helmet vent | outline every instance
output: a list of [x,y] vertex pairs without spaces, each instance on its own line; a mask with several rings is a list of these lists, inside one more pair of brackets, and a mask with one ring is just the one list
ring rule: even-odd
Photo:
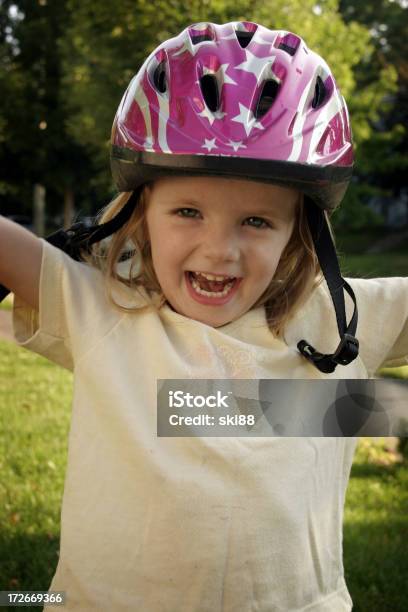
[[277,48],[282,50],[289,54],[290,56],[294,56],[299,46],[300,42],[300,38],[292,33],[288,33],[282,37],[279,37],[275,44]]
[[153,78],[153,82],[157,90],[161,93],[165,93],[167,89],[166,70],[166,65],[165,60],[158,64],[158,65],[154,71]]
[[277,96],[279,90],[280,84],[276,80],[270,79],[264,82],[263,86],[257,105],[254,115],[257,118],[263,117],[266,114],[273,104]]
[[190,34],[191,42],[195,45],[205,41],[213,41],[214,37],[210,34],[209,33],[205,33],[203,34],[198,34],[196,35]]
[[216,33],[213,24],[204,22],[191,25],[188,29],[188,33],[192,44],[197,45],[203,42],[210,41],[214,42],[216,39]]
[[206,74],[200,78],[200,84],[202,93],[206,104],[210,111],[214,112],[218,110],[219,106],[219,94],[218,83],[216,77],[212,74]]
[[244,48],[248,46],[253,37],[255,33],[255,31],[250,32],[252,31],[235,30],[235,33],[238,41],[241,47]]
[[313,108],[317,108],[321,106],[326,96],[326,88],[323,81],[319,75],[316,80],[314,97],[312,101],[312,106]]
[[279,49],[283,50],[293,57],[294,53],[295,55],[296,49],[282,42],[281,42],[278,47]]

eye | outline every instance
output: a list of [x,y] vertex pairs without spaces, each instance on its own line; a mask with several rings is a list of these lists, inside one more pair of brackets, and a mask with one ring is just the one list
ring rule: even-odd
[[185,208],[180,208],[175,211],[176,215],[187,218],[195,218],[196,213],[199,214],[198,210],[192,208],[184,207]]
[[255,222],[254,223],[250,223],[251,226],[256,228],[259,229],[270,228],[272,227],[270,223],[259,217],[250,217],[245,220],[251,222]]
[[[182,208],[178,208],[173,212],[178,216],[184,218],[188,218],[195,219],[200,215],[200,211],[196,209],[188,207],[184,207]],[[251,226],[257,229],[261,229],[272,228],[271,224],[262,218],[254,216],[246,219],[245,222],[249,222]]]

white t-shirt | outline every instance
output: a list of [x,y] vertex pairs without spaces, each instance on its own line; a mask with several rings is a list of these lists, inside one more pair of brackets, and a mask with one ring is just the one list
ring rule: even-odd
[[[50,589],[66,591],[65,611],[226,612],[350,611],[353,605],[345,583],[342,556],[342,527],[344,498],[357,439],[349,438],[276,438],[206,437],[162,438],[156,436],[156,379],[206,378],[370,378],[382,363],[408,363],[408,278],[348,279],[358,299],[360,354],[355,361],[329,375],[322,374],[299,354],[295,344],[304,337],[320,351],[334,351],[339,341],[334,312],[326,284],[318,288],[287,329],[284,341],[276,339],[266,326],[264,308],[255,309],[222,328],[214,328],[179,315],[168,307],[131,314],[118,312],[108,303],[101,271],[77,261],[43,240],[39,309],[38,314],[16,296],[12,315],[16,342],[74,372],[74,390],[66,476],[61,519],[60,559]],[[124,305],[143,303],[143,293],[139,296],[118,282],[114,297]],[[348,298],[348,320],[353,306]]]

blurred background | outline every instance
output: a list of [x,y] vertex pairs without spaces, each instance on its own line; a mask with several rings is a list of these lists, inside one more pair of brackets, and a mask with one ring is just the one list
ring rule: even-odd
[[219,22],[253,20],[271,28],[291,30],[300,34],[309,46],[321,54],[330,65],[349,107],[356,150],[356,172],[344,202],[332,218],[339,236],[339,247],[349,253],[371,253],[382,249],[380,241],[390,235],[392,247],[407,245],[408,221],[407,147],[408,103],[408,71],[407,0],[221,0],[162,1],[126,0],[93,2],[86,0],[0,0],[0,214],[12,217],[42,235],[82,217],[92,216],[116,194],[109,169],[109,140],[113,118],[126,87],[147,56],[159,42],[176,34],[190,23],[201,21]]
[[[255,21],[271,28],[299,33],[310,47],[322,55],[332,69],[350,110],[356,153],[356,171],[342,206],[332,217],[343,276],[408,276],[408,0],[162,0],[17,0],[0,0],[0,212],[42,237],[79,219],[90,219],[116,195],[109,168],[109,139],[114,115],[128,83],[155,46],[195,22]],[[12,295],[0,307],[0,589],[47,589],[58,563],[60,516],[72,398],[72,374],[37,355],[15,346],[11,333]],[[354,603],[353,612],[408,611],[408,561],[406,550],[408,531],[408,439],[360,439],[346,499],[344,538],[344,561],[346,578]],[[408,366],[382,372],[378,374],[408,378]]]

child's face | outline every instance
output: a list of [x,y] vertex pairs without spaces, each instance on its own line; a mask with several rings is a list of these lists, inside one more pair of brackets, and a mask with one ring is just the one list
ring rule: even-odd
[[[298,195],[297,191],[276,186],[244,180],[208,177],[166,177],[155,182],[148,201],[146,216],[154,269],[165,297],[177,313],[217,328],[237,319],[251,308],[269,285],[274,275],[282,253],[290,238],[294,224]],[[189,272],[224,276],[236,278],[216,285],[199,276],[194,278]],[[216,292],[224,295],[214,296]],[[197,284],[202,289],[196,290]]]

